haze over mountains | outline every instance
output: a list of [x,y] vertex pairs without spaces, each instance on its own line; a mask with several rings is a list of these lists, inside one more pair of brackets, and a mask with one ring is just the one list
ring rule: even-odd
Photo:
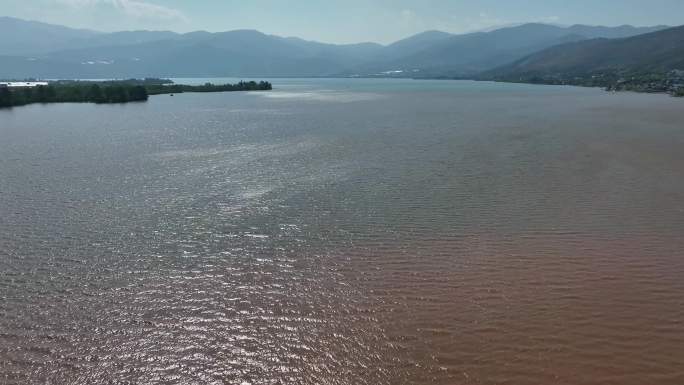
[[582,43],[595,44],[594,39],[605,42],[664,30],[666,26],[646,27],[597,27],[578,25],[567,27],[539,24],[527,24],[485,32],[457,35],[436,31],[428,31],[386,46],[373,43],[335,45],[269,35],[254,30],[241,30],[217,33],[197,32],[182,34],[166,31],[136,31],[109,33],[75,29],[10,18],[0,18],[0,34],[11,37],[0,42],[0,78],[112,78],[135,77],[209,77],[228,76],[251,77],[304,76],[363,76],[376,75],[399,76],[468,76],[510,64],[551,47],[579,47]]
[[621,39],[594,39],[555,46],[535,53],[522,59],[494,70],[493,74],[510,76],[531,74],[544,75],[559,73],[580,75],[610,70],[624,70],[646,72],[665,72],[676,69],[684,70],[684,26]]
[[532,23],[485,32],[453,36],[436,42],[412,54],[404,56],[392,61],[381,62],[369,69],[377,71],[384,67],[407,71],[418,68],[422,74],[428,76],[468,76],[509,63],[543,49],[564,43],[602,37],[627,37],[658,30],[664,27],[640,28],[625,26],[612,28],[604,27],[594,27],[578,25],[566,27]]

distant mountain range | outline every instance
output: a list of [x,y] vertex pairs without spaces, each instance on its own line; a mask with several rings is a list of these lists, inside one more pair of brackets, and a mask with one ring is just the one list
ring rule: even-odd
[[4,55],[11,56],[44,53],[55,50],[68,48],[71,43],[76,41],[89,39],[103,34],[93,31],[77,29],[6,17],[0,17],[0,55]]
[[529,75],[572,74],[576,75],[596,73],[608,71],[653,72],[665,72],[677,69],[684,69],[684,26],[682,26],[626,38],[614,39],[593,39],[555,46],[530,55],[512,63],[496,69],[491,72],[492,76],[511,77]]
[[[415,73],[416,68],[420,76],[467,76],[491,69],[516,60],[533,53],[559,44],[603,37],[628,37],[663,29],[663,26],[640,28],[630,26],[612,27],[595,27],[579,25],[564,27],[542,24],[531,23],[487,32],[445,36],[431,34],[432,40],[426,42],[418,49],[390,58],[366,64],[360,72],[380,72],[390,70]],[[401,40],[393,45],[403,44]]]
[[267,35],[257,31],[241,30],[218,33],[196,32],[182,34],[166,31],[136,31],[109,33],[75,29],[5,17],[0,19],[0,35],[12,37],[0,40],[0,78],[106,78],[151,77],[212,77],[217,76],[255,77],[308,76],[399,76],[403,77],[470,76],[509,64],[524,65],[521,59],[534,63],[534,55],[546,53],[545,62],[552,62],[550,57],[566,49],[577,49],[577,54],[581,55],[579,47],[608,43],[617,40],[664,30],[666,26],[646,27],[597,27],[578,25],[567,27],[539,24],[527,24],[485,32],[457,35],[436,31],[428,31],[386,46],[373,43],[338,45]]

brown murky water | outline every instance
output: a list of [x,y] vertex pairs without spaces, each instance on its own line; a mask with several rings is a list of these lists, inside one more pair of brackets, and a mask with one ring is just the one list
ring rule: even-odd
[[0,111],[0,384],[619,384],[684,384],[684,146],[683,101],[655,95],[611,94],[589,89],[461,82],[353,80],[280,80],[271,94],[194,94],[152,98],[149,103],[114,106],[68,105],[33,106]]

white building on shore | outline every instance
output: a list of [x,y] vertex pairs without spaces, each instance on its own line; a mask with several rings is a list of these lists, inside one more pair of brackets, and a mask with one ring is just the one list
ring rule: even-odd
[[15,88],[30,88],[40,86],[47,86],[48,82],[37,81],[33,81],[31,82],[0,82],[0,87]]

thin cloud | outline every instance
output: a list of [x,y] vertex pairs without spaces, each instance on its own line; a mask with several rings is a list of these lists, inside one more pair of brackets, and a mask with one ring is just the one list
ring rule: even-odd
[[559,22],[561,18],[558,16],[547,16],[539,19],[538,21],[542,23],[557,23]]
[[508,20],[496,17],[482,11],[477,18],[470,18],[466,19],[466,31],[485,32],[489,32],[501,28],[519,26],[528,23],[533,23],[556,24],[562,19],[558,16],[555,15],[540,17],[541,18],[520,21]]
[[403,9],[401,12],[401,14],[402,18],[407,19],[411,19],[415,17],[415,12],[409,9]]
[[509,21],[497,17],[489,14],[485,12],[480,12],[478,16],[474,18],[472,17],[466,18],[464,27],[466,31],[486,31],[496,26],[504,25],[510,23]]
[[103,6],[108,6],[130,17],[141,19],[153,19],[171,21],[178,21],[187,22],[188,18],[179,10],[139,0],[55,0],[57,3],[74,8],[79,8]]

